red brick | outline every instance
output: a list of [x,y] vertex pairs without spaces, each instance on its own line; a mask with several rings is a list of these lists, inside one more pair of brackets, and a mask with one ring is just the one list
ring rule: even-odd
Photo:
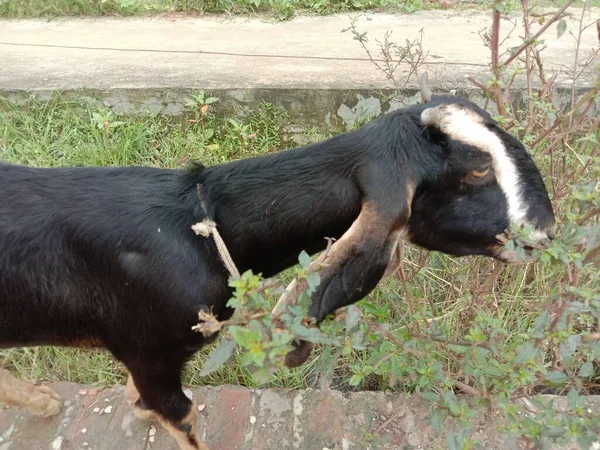
[[251,392],[247,389],[231,386],[223,386],[217,394],[216,403],[206,406],[208,415],[207,434],[206,442],[211,450],[238,450],[242,449],[250,423],[249,420],[251,404]]
[[344,410],[343,399],[342,394],[336,391],[325,390],[321,391],[312,391],[312,395],[304,400],[304,414],[308,414],[308,419],[304,426],[302,431],[305,438],[306,448],[313,448],[317,443],[323,447],[339,445],[343,437],[343,430],[342,426]]
[[254,431],[254,435],[252,441],[252,450],[292,449],[294,420],[292,403],[295,393],[294,391],[274,390],[263,390],[258,403],[257,414],[255,418]]

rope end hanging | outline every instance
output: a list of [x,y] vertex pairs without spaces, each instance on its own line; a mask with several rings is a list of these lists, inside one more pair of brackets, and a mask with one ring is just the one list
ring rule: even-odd
[[[220,257],[231,276],[239,278],[240,274],[231,256],[228,251],[225,243],[219,233],[215,222],[207,218],[202,221],[192,225],[191,228],[196,235],[200,235],[207,238],[212,235],[216,245]],[[198,196],[202,209],[205,210],[204,198],[202,192],[202,187],[199,182],[196,186]]]

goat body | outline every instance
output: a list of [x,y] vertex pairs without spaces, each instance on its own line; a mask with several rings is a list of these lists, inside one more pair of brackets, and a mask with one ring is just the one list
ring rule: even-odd
[[[400,239],[407,235],[412,200],[418,186],[427,180],[436,181],[445,171],[445,154],[440,139],[424,128],[419,117],[425,106],[421,105],[385,115],[352,132],[345,133],[319,143],[259,157],[206,168],[199,165],[187,171],[136,167],[110,168],[32,168],[0,163],[0,328],[0,348],[41,345],[106,348],[130,370],[127,393],[140,418],[156,417],[177,441],[181,449],[206,449],[194,430],[196,418],[191,403],[182,391],[180,375],[184,363],[209,340],[192,330],[201,309],[211,310],[222,321],[234,313],[226,305],[231,293],[227,274],[212,240],[196,236],[190,226],[207,218],[214,220],[238,268],[271,276],[295,264],[302,249],[312,254],[324,249],[328,238],[339,239],[332,249],[332,264],[325,269],[310,312],[319,321],[338,308],[361,299],[377,285],[386,270]],[[46,388],[30,386],[39,400],[33,408],[26,395],[8,395],[9,387],[22,384],[0,369],[0,398],[44,415],[56,412],[57,397]]]

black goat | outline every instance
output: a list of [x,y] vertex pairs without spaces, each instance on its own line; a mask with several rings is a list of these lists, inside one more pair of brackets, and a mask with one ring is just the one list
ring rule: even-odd
[[[554,215],[540,173],[521,143],[497,126],[488,114],[470,102],[454,97],[437,97],[426,103],[391,112],[359,128],[316,144],[208,168],[200,166],[184,171],[135,167],[119,168],[32,168],[0,163],[0,347],[47,345],[106,348],[130,370],[127,393],[139,417],[156,417],[184,450],[208,448],[197,437],[194,408],[181,389],[180,373],[184,363],[208,341],[192,329],[202,308],[210,309],[223,321],[234,312],[225,306],[230,296],[228,273],[219,257],[213,240],[196,236],[190,226],[207,218],[214,220],[238,268],[272,276],[296,263],[302,249],[311,254],[324,250],[327,237],[339,238],[330,251],[331,264],[322,272],[322,283],[314,296],[310,313],[319,321],[338,308],[363,298],[395,267],[398,242],[405,239],[430,249],[457,255],[488,255],[510,263],[516,260],[496,238],[512,222],[534,224],[540,239],[554,236]],[[37,415],[51,415],[60,411],[60,398],[46,387],[29,385],[0,370],[0,399],[27,408]],[[197,194],[197,185],[201,187],[202,203]]]

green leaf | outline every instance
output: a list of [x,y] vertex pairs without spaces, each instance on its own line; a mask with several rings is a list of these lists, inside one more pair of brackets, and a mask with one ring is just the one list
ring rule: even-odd
[[556,438],[561,436],[565,434],[566,431],[565,428],[556,426],[551,426],[546,430],[545,434],[552,438]]
[[311,291],[315,291],[316,289],[320,284],[320,277],[319,273],[315,272],[309,272],[307,276],[307,282],[309,287]]
[[127,122],[121,121],[114,121],[109,123],[109,128],[115,128],[119,126],[123,125]]
[[309,255],[304,250],[300,253],[299,258],[299,262],[302,268],[306,269],[307,268],[308,268],[311,262],[311,259]]
[[205,376],[219,369],[232,355],[237,345],[236,341],[232,340],[223,340],[217,348],[211,352],[200,373],[200,377]]
[[571,358],[579,346],[581,342],[581,335],[570,335],[566,341],[561,343],[559,349],[559,354],[561,359],[564,360]]
[[230,326],[229,330],[234,339],[238,344],[242,346],[246,346],[250,344],[251,338],[251,332],[245,328],[240,326]]
[[535,348],[531,342],[526,342],[523,347],[522,349],[517,356],[515,362],[518,364],[522,364],[527,362],[533,358],[534,358],[536,353],[536,349]]
[[204,102],[204,104],[211,104],[216,102],[219,101],[219,98],[213,97],[208,97]]
[[392,437],[389,433],[385,433],[384,435],[380,437],[379,441],[379,445],[383,445],[388,443],[390,442]]
[[458,440],[456,433],[452,431],[450,431],[447,435],[447,445],[449,450],[461,450],[461,446]]
[[268,381],[271,374],[268,368],[262,368],[257,370],[252,373],[252,377],[255,381],[256,383],[260,385],[264,384]]
[[429,417],[429,422],[432,427],[435,430],[440,434],[442,433],[442,429],[443,421],[445,414],[446,413],[442,410],[435,410]]
[[354,305],[350,305],[347,309],[346,322],[346,333],[350,332],[359,322],[361,317],[361,312],[359,308]]
[[547,380],[554,384],[561,384],[565,383],[568,379],[567,375],[563,372],[549,372],[546,376]]
[[535,319],[533,327],[535,331],[542,331],[550,324],[551,320],[550,313],[546,310],[545,310]]
[[362,380],[362,376],[359,374],[355,374],[350,378],[349,383],[352,386],[357,386]]
[[371,426],[373,420],[373,416],[372,412],[368,407],[364,412],[364,416],[365,422],[367,429]]
[[262,340],[262,329],[260,324],[256,319],[250,321],[249,328],[251,332],[251,335],[254,339],[259,341]]
[[567,25],[565,20],[563,19],[562,19],[558,22],[557,27],[557,38],[560,38],[565,31],[566,31]]
[[440,398],[439,394],[435,393],[437,392],[429,391],[425,391],[421,393],[421,397],[429,401],[438,401]]
[[214,134],[214,130],[211,128],[206,128],[203,133],[203,137],[208,140],[212,138]]
[[453,344],[449,344],[448,347],[450,350],[456,353],[462,354],[466,353],[469,348],[468,346],[457,345]]
[[568,393],[566,397],[570,408],[573,409],[577,407],[578,399],[579,401],[579,396],[577,390],[573,387]]
[[594,368],[592,362],[588,361],[587,360],[580,368],[578,375],[579,377],[586,378],[592,375],[594,371]]

